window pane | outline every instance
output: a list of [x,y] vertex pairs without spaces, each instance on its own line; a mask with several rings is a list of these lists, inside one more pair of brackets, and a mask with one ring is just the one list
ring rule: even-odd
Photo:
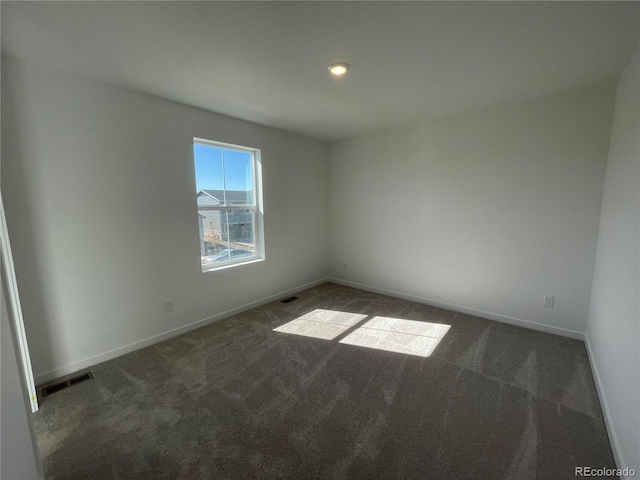
[[223,210],[199,210],[200,236],[201,258],[203,267],[213,265],[222,261],[228,260],[229,254],[229,244],[227,231],[228,217],[227,212]]
[[196,175],[196,189],[198,193],[198,205],[216,205],[223,204],[225,200],[224,195],[223,170],[223,159],[222,148],[204,144],[194,143],[194,152]]
[[252,210],[231,210],[228,215],[229,243],[231,248],[234,249],[231,253],[232,258],[253,255],[255,251],[254,220],[254,214]]
[[254,204],[253,186],[252,153],[229,149],[224,149],[224,167],[225,181],[227,197],[227,204],[231,205],[238,204]]

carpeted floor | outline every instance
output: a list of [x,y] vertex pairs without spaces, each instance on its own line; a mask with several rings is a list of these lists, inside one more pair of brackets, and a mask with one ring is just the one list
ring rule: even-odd
[[[615,467],[586,353],[582,342],[327,283],[297,294],[299,299],[287,304],[275,302],[91,368],[96,378],[44,398],[35,419],[39,446],[47,479],[270,479],[564,479],[573,478],[575,466]],[[451,325],[428,358],[339,343],[374,315]],[[272,330],[318,309],[366,314],[366,318],[330,341]]]

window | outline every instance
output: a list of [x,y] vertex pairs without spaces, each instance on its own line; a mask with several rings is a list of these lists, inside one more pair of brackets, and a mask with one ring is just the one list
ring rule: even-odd
[[261,173],[260,150],[194,138],[193,144],[196,179],[196,193],[198,210],[201,264],[203,272],[215,270],[219,268],[264,259],[263,218],[261,199]]

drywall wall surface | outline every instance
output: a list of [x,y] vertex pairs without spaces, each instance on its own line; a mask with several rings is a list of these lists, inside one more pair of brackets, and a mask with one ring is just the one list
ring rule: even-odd
[[628,467],[640,471],[640,212],[640,53],[637,53],[626,68],[618,84],[603,198],[587,335],[591,355],[604,399],[604,407],[613,435],[614,451],[617,450],[620,467]]
[[[526,103],[436,120],[350,139],[329,145],[330,166],[331,276],[338,279],[403,294],[523,324],[546,326],[548,331],[585,333],[614,97],[613,84],[530,101]],[[543,307],[544,295],[555,296],[554,308]]]
[[1,300],[0,321],[1,354],[0,421],[0,478],[10,480],[30,480],[42,478],[39,466],[39,458],[36,448],[35,438],[29,416],[30,416],[28,396],[20,378],[21,370],[14,342],[14,338],[7,306],[5,302],[4,281],[4,275],[0,289]]
[[[4,56],[2,68],[2,150],[3,166],[2,185],[35,377],[71,365],[85,366],[83,360],[181,327],[325,277],[327,272],[326,144],[316,141],[98,82],[44,69]],[[208,273],[201,272],[192,142],[195,137],[258,148],[262,151],[266,261]],[[173,300],[175,312],[165,313],[164,300]]]

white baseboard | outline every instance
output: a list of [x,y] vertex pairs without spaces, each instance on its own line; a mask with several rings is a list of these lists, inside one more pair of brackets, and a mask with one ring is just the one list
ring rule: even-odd
[[[589,360],[594,377],[597,391],[604,418],[604,422],[606,427],[616,464],[619,469],[624,469],[626,466],[620,446],[615,431],[608,403],[606,397],[604,387],[602,383],[597,364],[591,345],[588,334],[585,337],[585,344]],[[632,478],[627,476],[626,479],[630,480]]]
[[459,312],[514,325],[535,330],[567,337],[581,340],[585,340],[585,334],[581,332],[570,330],[512,317],[445,302],[389,290],[331,277],[326,280],[328,281],[350,287],[381,294],[401,299],[429,305]]
[[163,333],[152,336],[81,360],[59,367],[47,372],[39,374],[35,376],[35,381],[37,385],[59,378],[89,367],[115,358],[140,349],[207,325],[242,312],[265,304],[278,299],[318,285],[327,282],[328,278],[324,278],[272,295],[238,307]]

